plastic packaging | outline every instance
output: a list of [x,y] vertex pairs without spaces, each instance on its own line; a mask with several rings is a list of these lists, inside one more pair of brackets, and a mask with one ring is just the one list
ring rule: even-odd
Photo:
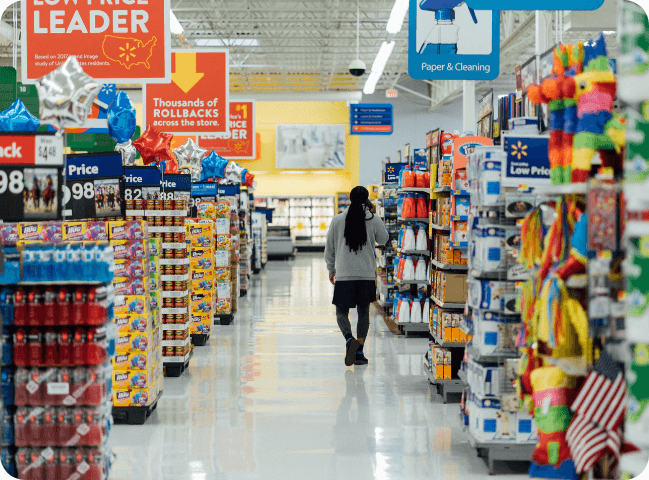
[[422,309],[421,304],[418,299],[414,299],[412,303],[411,310],[411,315],[410,322],[413,323],[422,323]]
[[405,232],[404,236],[402,249],[408,251],[415,250],[416,244],[414,229],[411,225],[405,226]]
[[415,218],[416,214],[416,208],[415,197],[413,193],[410,193],[403,195],[402,211],[400,216],[403,218]]
[[428,218],[428,202],[426,198],[423,194],[418,194],[416,197],[416,212],[415,214],[416,218]]
[[405,259],[401,279],[405,281],[410,281],[414,280],[415,276],[414,264],[411,256],[406,256]]
[[427,281],[427,263],[425,257],[419,257],[417,263],[415,271],[414,279],[417,281]]

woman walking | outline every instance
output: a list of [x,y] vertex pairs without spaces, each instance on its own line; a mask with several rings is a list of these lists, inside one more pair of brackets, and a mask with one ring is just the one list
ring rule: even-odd
[[[327,236],[325,256],[330,282],[335,286],[332,304],[336,305],[337,322],[346,342],[345,364],[349,366],[354,365],[365,365],[369,362],[363,353],[363,347],[369,328],[369,305],[376,300],[376,288],[375,279],[377,266],[374,249],[376,244],[385,245],[390,237],[381,219],[375,215],[375,208],[369,200],[369,193],[367,189],[358,185],[350,193],[351,204],[348,209],[333,218]],[[353,337],[349,316],[349,308],[356,308],[358,313],[357,338]]]

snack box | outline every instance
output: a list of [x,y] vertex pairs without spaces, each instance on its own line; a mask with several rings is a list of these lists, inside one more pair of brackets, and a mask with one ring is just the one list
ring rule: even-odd
[[114,306],[114,311],[115,315],[147,314],[151,311],[150,300],[150,295],[115,295]]
[[120,332],[117,338],[116,344],[117,354],[131,352],[149,352],[156,348],[160,345],[160,332],[159,328],[155,328],[148,332]]
[[159,256],[161,253],[161,249],[162,239],[158,238],[148,238],[149,250],[149,255],[152,256]]
[[159,306],[160,308],[162,304],[161,297],[161,292],[158,290],[154,290],[149,292],[150,300],[150,307],[152,311],[158,310]]
[[149,243],[147,240],[112,240],[109,242],[113,249],[113,254],[115,259],[144,259],[150,256]]
[[114,273],[115,277],[140,278],[150,275],[150,262],[148,257],[141,259],[115,259],[115,269]]
[[214,313],[218,315],[223,314],[230,314],[232,311],[232,301],[228,298],[218,298],[215,304]]
[[18,224],[0,224],[0,237],[5,245],[11,245],[15,244],[19,239]]
[[112,221],[108,222],[108,234],[110,240],[142,240],[148,237],[148,227],[146,222],[141,220],[134,220],[130,221]]
[[151,281],[149,277],[138,278],[118,277],[113,279],[112,283],[116,295],[143,295],[151,292]]
[[144,370],[139,370],[121,369],[113,370],[112,383],[113,389],[117,391],[138,388],[147,388],[155,383],[158,366],[152,366]]
[[211,270],[213,267],[213,247],[192,247],[190,254],[190,270]]
[[211,223],[192,223],[187,226],[187,236],[192,247],[209,247],[213,246],[214,236],[212,225]]
[[230,220],[227,218],[217,218],[215,222],[215,234],[218,235],[226,235],[230,233]]
[[218,251],[214,252],[214,267],[228,267],[230,264],[230,257],[229,252],[225,251]]
[[230,219],[231,216],[230,205],[228,202],[216,202],[215,205],[215,217],[218,218],[225,218]]
[[159,272],[160,268],[159,264],[160,260],[160,256],[150,256],[149,259],[149,274],[154,274],[158,272]]
[[150,273],[149,277],[150,283],[150,289],[151,291],[155,291],[159,289],[159,279],[160,275],[156,272],[157,273]]
[[118,352],[111,360],[114,369],[146,370],[156,364],[161,362],[161,352],[159,348],[151,349],[145,352],[139,351],[135,351],[120,353]]
[[216,298],[220,300],[221,299],[230,299],[232,294],[232,288],[230,283],[217,283],[216,286]]
[[216,242],[216,249],[219,251],[229,251],[233,250],[233,242],[232,238],[228,235],[217,235]]
[[[191,286],[193,292],[212,292],[214,289],[214,283],[212,278],[204,278],[204,279],[192,281]],[[197,272],[192,272],[195,273]]]
[[470,210],[470,200],[468,196],[457,196],[455,202],[455,215],[468,215]]
[[207,218],[211,219],[216,217],[216,206],[214,202],[200,202],[197,206],[197,216],[200,218]]
[[205,315],[192,315],[191,317],[190,334],[210,334],[211,329],[212,317],[210,313]]
[[215,283],[231,283],[231,271],[230,267],[217,267],[214,271]]
[[115,389],[113,393],[113,406],[120,407],[127,407],[131,406],[136,407],[145,407],[156,400],[157,396],[156,388],[155,384],[147,388],[127,389],[120,390]]
[[190,310],[192,315],[205,314],[211,314],[213,307],[213,298],[211,292],[192,292],[190,295],[190,302],[191,308]]
[[62,222],[39,222],[35,223],[18,223],[18,240],[27,241],[33,241],[59,243],[62,241]]
[[151,313],[147,315],[128,315],[118,316],[112,320],[118,326],[119,334],[142,333],[146,333],[154,329],[155,321],[155,315]]

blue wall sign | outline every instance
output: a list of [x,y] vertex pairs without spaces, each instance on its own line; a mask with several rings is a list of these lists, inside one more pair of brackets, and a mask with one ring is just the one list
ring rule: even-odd
[[384,176],[384,183],[399,183],[399,178],[400,172],[404,169],[407,164],[405,163],[390,163],[385,165]]
[[191,191],[191,175],[187,174],[165,174],[160,183],[161,188],[165,191],[184,191],[188,192]]
[[124,178],[126,186],[145,186],[160,187],[162,177],[161,172],[158,167],[152,166],[150,167],[124,167]]
[[496,10],[474,10],[459,0],[410,0],[409,17],[409,75],[416,80],[494,80],[499,76],[500,56],[500,12]]
[[213,183],[193,183],[191,186],[191,197],[216,197],[217,193],[217,184]]
[[393,133],[393,106],[390,104],[352,104],[350,107],[350,133],[353,135],[389,135]]
[[502,185],[507,186],[516,186],[523,185],[530,186],[550,184],[550,167],[548,151],[549,138],[540,136],[512,136],[504,136],[503,145],[506,155],[505,167],[502,176]]

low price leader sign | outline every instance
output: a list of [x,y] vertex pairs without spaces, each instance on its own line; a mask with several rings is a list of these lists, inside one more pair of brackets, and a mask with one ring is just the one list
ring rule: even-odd
[[175,135],[195,135],[224,134],[229,132],[229,64],[227,51],[209,51],[173,50],[172,55],[172,67],[171,84],[144,85],[144,124]]
[[255,106],[255,101],[232,101],[230,104],[230,129],[229,133],[223,134],[199,136],[198,143],[201,147],[213,151],[222,157],[228,159],[256,159]]
[[170,60],[171,44],[169,25],[170,0],[22,0],[22,82],[29,83],[51,72],[72,55],[76,56],[85,73],[96,79],[113,83],[144,83],[169,82],[171,78]]

